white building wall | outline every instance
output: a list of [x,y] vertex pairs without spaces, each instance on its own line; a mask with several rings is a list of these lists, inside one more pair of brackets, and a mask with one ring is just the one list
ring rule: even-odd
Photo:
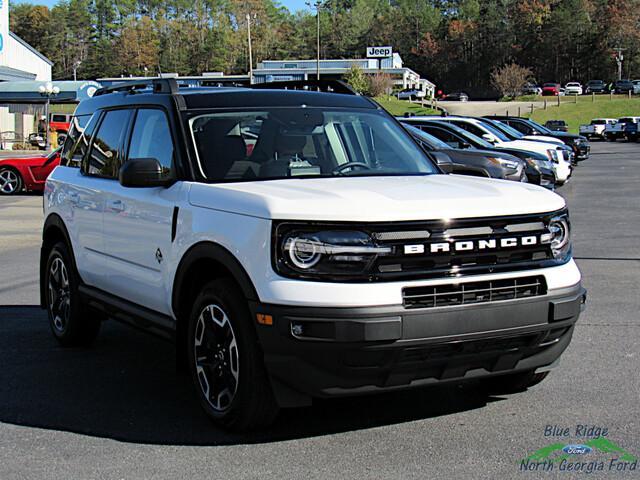
[[30,49],[24,45],[11,34],[9,34],[9,38],[5,39],[4,52],[5,55],[4,60],[8,62],[0,64],[16,69],[31,73],[36,75],[35,80],[42,81],[51,81],[52,75],[52,68],[51,64],[44,60]]

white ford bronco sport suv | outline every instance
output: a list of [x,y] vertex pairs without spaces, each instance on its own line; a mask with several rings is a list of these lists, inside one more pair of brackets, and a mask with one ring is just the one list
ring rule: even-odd
[[394,118],[371,100],[351,93],[345,86],[335,82],[332,92],[269,88],[178,88],[173,80],[150,81],[152,88],[136,83],[102,89],[78,106],[62,154],[62,163],[48,178],[44,199],[45,218],[41,254],[41,304],[47,311],[52,333],[64,347],[91,343],[106,317],[122,321],[176,341],[179,364],[189,368],[200,403],[208,415],[226,428],[242,430],[270,424],[280,407],[308,405],[312,398],[360,394],[475,378],[502,389],[524,389],[542,380],[568,346],[585,298],[580,273],[571,256],[570,224],[564,199],[542,188],[515,182],[444,174]]

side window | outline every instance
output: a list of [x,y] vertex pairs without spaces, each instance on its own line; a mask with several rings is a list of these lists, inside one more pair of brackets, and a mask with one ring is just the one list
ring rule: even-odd
[[426,132],[434,136],[444,142],[448,145],[453,148],[461,148],[461,143],[459,138],[455,136],[451,133],[443,130],[439,128],[431,128],[427,127],[422,129],[426,131]]
[[83,165],[83,172],[87,174],[109,178],[117,178],[119,169],[121,165],[120,148],[123,137],[126,130],[131,112],[130,110],[114,110],[105,113],[92,143],[90,153]]
[[513,128],[524,134],[530,134],[529,128],[525,125],[519,122],[509,121],[506,123]]
[[99,112],[92,115],[86,115],[76,116],[72,118],[70,128],[61,152],[61,164],[65,166],[79,168],[82,160],[88,149],[89,143],[96,126],[99,115]]
[[164,174],[168,174],[172,171],[174,152],[174,147],[168,121],[164,111],[157,109],[140,109],[137,114],[130,142],[128,158],[153,158],[157,159],[163,168]]
[[485,132],[481,130],[481,129],[474,125],[466,122],[451,122],[453,123],[457,126],[477,136],[482,138],[482,136]]

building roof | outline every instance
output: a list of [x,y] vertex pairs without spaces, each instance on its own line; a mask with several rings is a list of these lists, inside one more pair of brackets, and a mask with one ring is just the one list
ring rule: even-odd
[[37,50],[24,40],[13,32],[9,32],[10,36],[19,43],[37,56],[44,61],[50,65],[53,65],[53,62],[40,52]]
[[33,80],[36,78],[36,74],[13,68],[5,66],[0,66],[0,81],[6,82],[9,81]]

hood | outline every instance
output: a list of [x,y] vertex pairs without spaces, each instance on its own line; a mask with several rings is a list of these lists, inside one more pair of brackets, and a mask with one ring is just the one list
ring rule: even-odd
[[561,197],[538,186],[516,182],[467,176],[434,174],[425,176],[346,177],[290,179],[221,184],[191,183],[189,195],[189,202],[195,206],[220,210],[267,219],[286,220],[349,221],[360,222],[427,220],[434,219],[488,217],[548,212],[564,208],[565,202]]
[[479,161],[486,163],[486,157],[497,157],[518,162],[522,161],[519,158],[507,152],[495,150],[493,151],[470,148],[468,149],[444,149],[440,151],[447,153],[448,156],[453,159],[457,159],[462,162],[468,161],[476,163]]
[[563,139],[583,138],[585,138],[579,135],[566,132],[554,132],[552,137]]
[[523,137],[522,136],[522,140],[534,141],[551,143],[559,145],[564,145],[563,141],[557,138],[549,136],[541,135],[527,135]]
[[556,149],[561,147],[561,145],[556,143],[551,143],[540,141],[527,140],[521,139],[523,140],[514,140],[506,142],[502,142],[497,145],[520,150],[526,150],[538,152],[546,155],[546,151],[552,149]]

